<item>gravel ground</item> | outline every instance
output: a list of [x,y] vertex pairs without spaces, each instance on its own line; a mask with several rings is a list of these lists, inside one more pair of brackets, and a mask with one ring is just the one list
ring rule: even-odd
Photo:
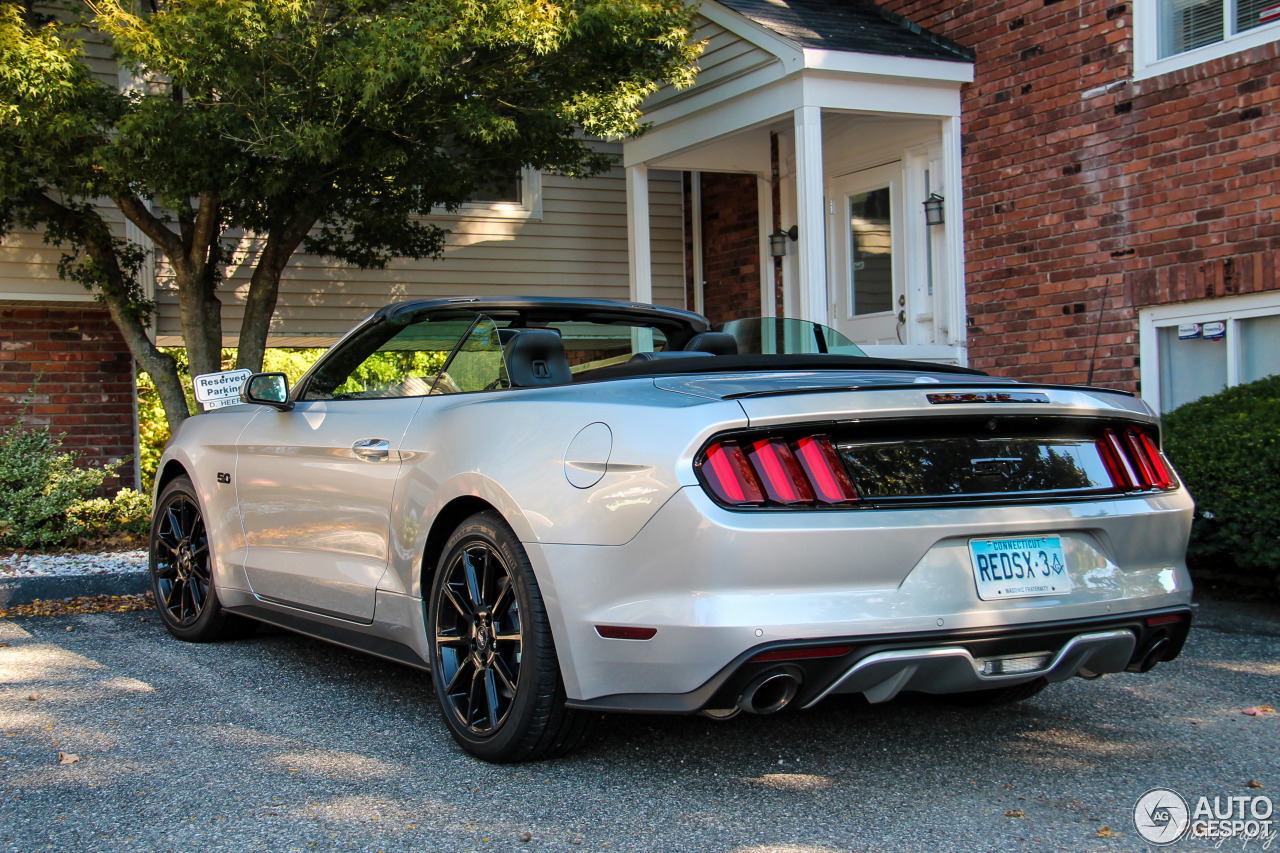
[[143,550],[89,553],[44,554],[17,552],[0,558],[0,579],[38,577],[68,577],[142,571],[147,570],[147,552]]
[[[1131,820],[1134,801],[1152,786],[1172,787],[1185,797],[1280,794],[1280,715],[1245,716],[1242,708],[1280,704],[1280,613],[1273,607],[1206,604],[1182,658],[1150,673],[1059,684],[1019,707],[965,711],[922,696],[875,707],[851,700],[829,701],[817,709],[715,724],[705,719],[615,715],[600,720],[590,741],[569,759],[500,768],[476,762],[457,750],[437,716],[426,677],[414,671],[280,631],[217,646],[172,641],[153,615],[105,614],[0,621],[0,851],[312,851],[596,850],[764,853],[828,851],[1145,850]],[[1166,849],[1213,849],[1208,843],[1184,841]],[[80,760],[60,765],[59,751]]]

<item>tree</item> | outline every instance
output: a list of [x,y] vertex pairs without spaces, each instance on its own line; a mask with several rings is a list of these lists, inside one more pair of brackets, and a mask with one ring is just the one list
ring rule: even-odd
[[[96,289],[141,367],[155,380],[172,429],[188,414],[173,360],[150,343],[146,331],[150,310],[138,280],[142,251],[113,233],[100,202],[110,200],[162,253],[177,290],[182,330],[193,374],[219,370],[222,339],[220,286],[232,243],[248,233],[257,252],[239,334],[237,366],[259,370],[283,269],[298,249],[366,268],[379,268],[395,257],[438,257],[445,231],[418,218],[436,208],[454,209],[477,191],[529,167],[578,176],[600,173],[612,163],[583,137],[619,138],[642,130],[640,104],[663,80],[689,85],[698,48],[687,44],[692,12],[679,0],[222,0],[154,0],[141,12],[132,0],[88,0],[83,20],[49,20],[12,5],[0,8],[0,230],[43,226],[49,240],[71,249],[61,271]],[[121,92],[96,80],[84,61],[84,40],[97,31],[108,39],[120,68],[132,74],[134,83]]]

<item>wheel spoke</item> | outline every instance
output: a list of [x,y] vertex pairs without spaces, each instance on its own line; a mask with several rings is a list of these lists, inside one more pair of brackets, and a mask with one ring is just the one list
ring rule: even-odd
[[455,689],[463,678],[466,672],[474,666],[470,656],[466,656],[448,683],[445,687],[444,691],[447,696],[451,696],[455,695]]
[[514,697],[516,686],[516,680],[515,676],[511,674],[505,661],[500,656],[494,656],[491,669],[503,683],[509,696]]
[[465,647],[470,645],[470,638],[459,635],[450,635],[436,634],[435,641],[437,647]]
[[454,589],[452,584],[447,582],[442,585],[442,590],[445,596],[457,611],[460,616],[469,621],[472,617],[474,612],[468,604],[461,600],[457,593]]
[[514,600],[512,584],[509,579],[507,583],[503,585],[493,602],[491,610],[495,621],[502,619],[510,605]]
[[490,729],[495,728],[499,719],[499,701],[495,675],[493,669],[485,669],[483,673],[483,682]]
[[474,612],[480,608],[484,602],[483,595],[479,585],[478,573],[470,552],[463,552],[462,564],[467,590]]

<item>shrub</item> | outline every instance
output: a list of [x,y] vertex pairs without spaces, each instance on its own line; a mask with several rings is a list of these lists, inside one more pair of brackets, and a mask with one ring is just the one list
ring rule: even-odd
[[[170,435],[163,408],[153,382],[146,373],[139,371],[137,376],[140,461],[143,491],[150,493],[159,461]],[[301,349],[275,349],[265,350],[263,370],[267,372],[284,372],[293,384],[325,350],[321,348]],[[201,411],[195,401],[185,348],[164,348],[175,357],[190,411]],[[236,349],[223,349],[222,354],[222,369],[227,370],[234,368]]]
[[[20,422],[0,433],[0,546],[28,548],[58,547],[77,543],[83,534],[80,523],[71,520],[82,504],[114,473],[117,466],[81,467],[76,465],[77,453],[62,450],[61,438],[50,433],[48,427],[28,428]],[[126,524],[137,526],[139,517],[149,517],[149,499],[143,505],[131,496],[111,502],[99,499],[110,507],[108,512],[122,532]]]
[[1238,386],[1187,404],[1164,416],[1164,449],[1198,503],[1188,555],[1196,562],[1230,559],[1245,573],[1280,585],[1280,376],[1275,376]]
[[150,533],[151,501],[149,496],[125,487],[111,499],[95,498],[81,501],[68,509],[66,513],[68,532],[80,539],[104,540],[116,537],[145,537]]

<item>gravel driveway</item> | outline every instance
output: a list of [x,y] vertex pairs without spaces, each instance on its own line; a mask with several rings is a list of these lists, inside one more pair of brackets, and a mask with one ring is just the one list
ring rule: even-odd
[[[1170,787],[1185,796],[1280,795],[1280,715],[1245,716],[1242,708],[1280,704],[1280,612],[1261,606],[1205,604],[1183,657],[1145,676],[1123,675],[1058,685],[1018,707],[964,711],[921,696],[881,706],[835,699],[813,710],[717,723],[701,718],[614,716],[601,719],[589,744],[566,760],[499,768],[472,760],[456,748],[437,716],[427,678],[414,671],[280,631],[222,645],[187,645],[170,639],[154,616],[135,613],[0,620],[0,850],[118,851],[294,850],[423,851],[485,850],[822,851],[1143,850],[1131,818],[1134,801],[1152,786]],[[1213,849],[1208,843],[1184,841],[1166,849]],[[59,752],[80,757],[75,763],[59,764]]]

